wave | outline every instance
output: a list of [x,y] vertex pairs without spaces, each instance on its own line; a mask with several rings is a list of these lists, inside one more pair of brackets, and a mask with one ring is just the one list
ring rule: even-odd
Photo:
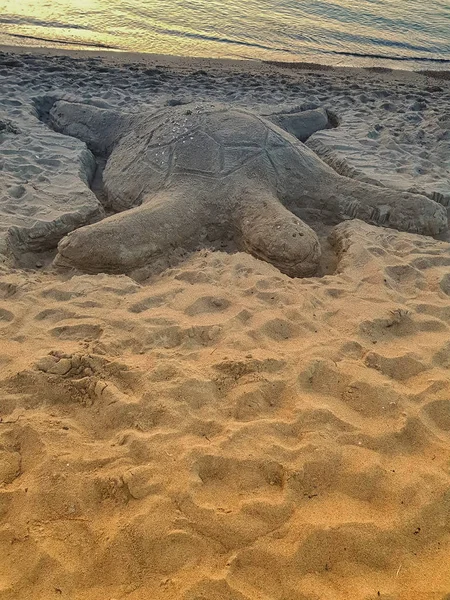
[[108,9],[100,3],[80,9],[78,3],[62,2],[46,3],[38,10],[17,14],[17,0],[5,0],[8,8],[0,18],[1,38],[8,37],[12,40],[35,40],[34,45],[49,45],[70,47],[101,48],[113,50],[242,58],[246,59],[292,61],[306,60],[344,64],[373,64],[394,61],[403,68],[422,65],[437,69],[447,68],[450,63],[450,41],[447,24],[450,16],[449,0],[403,0],[397,3],[390,0],[368,0],[365,4],[347,0],[317,0],[313,3],[308,0],[248,0],[244,3],[234,0],[158,0],[149,4],[148,0],[108,0]]
[[47,38],[36,36],[20,34],[8,33],[7,35],[11,37],[19,38],[30,39],[65,45],[71,45],[82,46],[86,48],[101,48],[115,50],[120,50],[119,46],[114,46],[99,42],[94,42],[71,41],[51,38]]
[[369,58],[385,60],[416,62],[414,61],[423,62],[450,63],[450,59],[430,57],[416,56],[398,57],[400,56],[389,55],[370,53],[363,53],[344,51],[326,50],[322,50],[323,53],[362,58]]
[[24,17],[4,16],[0,18],[0,23],[6,24],[17,25],[32,25],[40,27],[53,28],[67,29],[86,30],[92,30],[91,27],[84,26],[80,24],[66,23],[58,21],[45,21],[32,17]]
[[215,42],[257,48],[272,51],[294,53],[291,50],[283,48],[276,48],[254,42],[238,40],[224,37],[214,36],[205,34],[190,32],[180,32],[175,30],[161,29],[157,32],[164,34],[177,37],[185,37],[189,38]]
[[[181,32],[166,29],[160,31],[164,34],[179,37],[184,37],[248,47],[253,47],[267,50],[292,54],[297,54],[297,52],[289,49],[263,45],[255,42],[237,40],[229,38],[209,35],[191,32]],[[396,55],[372,53],[317,49],[316,53],[331,54],[353,57],[375,59],[384,60],[429,62],[442,63],[450,63],[450,58],[428,57],[413,55],[403,57]],[[427,48],[419,48],[412,45],[391,42],[392,47],[405,47],[411,49],[427,51]]]

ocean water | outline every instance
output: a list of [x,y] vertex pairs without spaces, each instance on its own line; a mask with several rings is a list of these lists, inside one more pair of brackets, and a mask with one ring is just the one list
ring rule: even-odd
[[376,64],[402,68],[450,68],[450,0],[154,0],[0,0],[0,43],[27,46],[33,45],[90,49],[95,48],[194,56],[292,61],[301,60],[343,65],[361,65]]

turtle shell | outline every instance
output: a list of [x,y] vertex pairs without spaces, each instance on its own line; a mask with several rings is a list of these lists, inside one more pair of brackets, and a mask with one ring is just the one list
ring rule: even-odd
[[274,170],[275,164],[271,157],[284,152],[296,141],[276,126],[256,115],[243,110],[218,106],[192,106],[188,105],[167,109],[155,115],[144,117],[135,128],[120,141],[109,158],[104,174],[105,188],[113,208],[121,210],[140,204],[144,196],[157,191],[179,178],[194,175],[218,181],[253,163],[263,164],[263,169]]

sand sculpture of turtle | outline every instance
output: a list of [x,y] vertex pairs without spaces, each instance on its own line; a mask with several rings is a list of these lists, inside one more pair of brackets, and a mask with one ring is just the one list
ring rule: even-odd
[[206,239],[233,238],[238,247],[275,266],[290,276],[311,276],[318,267],[321,251],[317,234],[298,215],[314,215],[318,218],[339,220],[355,218],[371,223],[422,234],[437,234],[447,227],[446,212],[442,206],[424,196],[378,187],[341,176],[297,139],[270,121],[250,112],[226,105],[186,105],[165,109],[155,114],[128,114],[79,103],[57,101],[50,111],[50,124],[56,130],[82,139],[93,151],[108,156],[103,178],[105,191],[112,209],[119,212],[99,222],[75,230],[60,241],[55,264],[74,267],[87,272],[129,273],[151,263],[179,248],[196,248]]

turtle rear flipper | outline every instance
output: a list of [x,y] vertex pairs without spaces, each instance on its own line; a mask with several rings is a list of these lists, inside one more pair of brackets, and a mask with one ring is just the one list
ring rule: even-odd
[[330,121],[330,116],[327,110],[321,108],[290,113],[274,113],[265,117],[276,125],[295,137],[302,142],[304,142],[315,133],[322,130],[330,128],[334,126]]
[[105,109],[86,104],[61,100],[54,103],[49,113],[49,124],[56,131],[82,140],[95,155],[109,155],[116,144],[128,130],[137,116],[132,114],[110,109]]

